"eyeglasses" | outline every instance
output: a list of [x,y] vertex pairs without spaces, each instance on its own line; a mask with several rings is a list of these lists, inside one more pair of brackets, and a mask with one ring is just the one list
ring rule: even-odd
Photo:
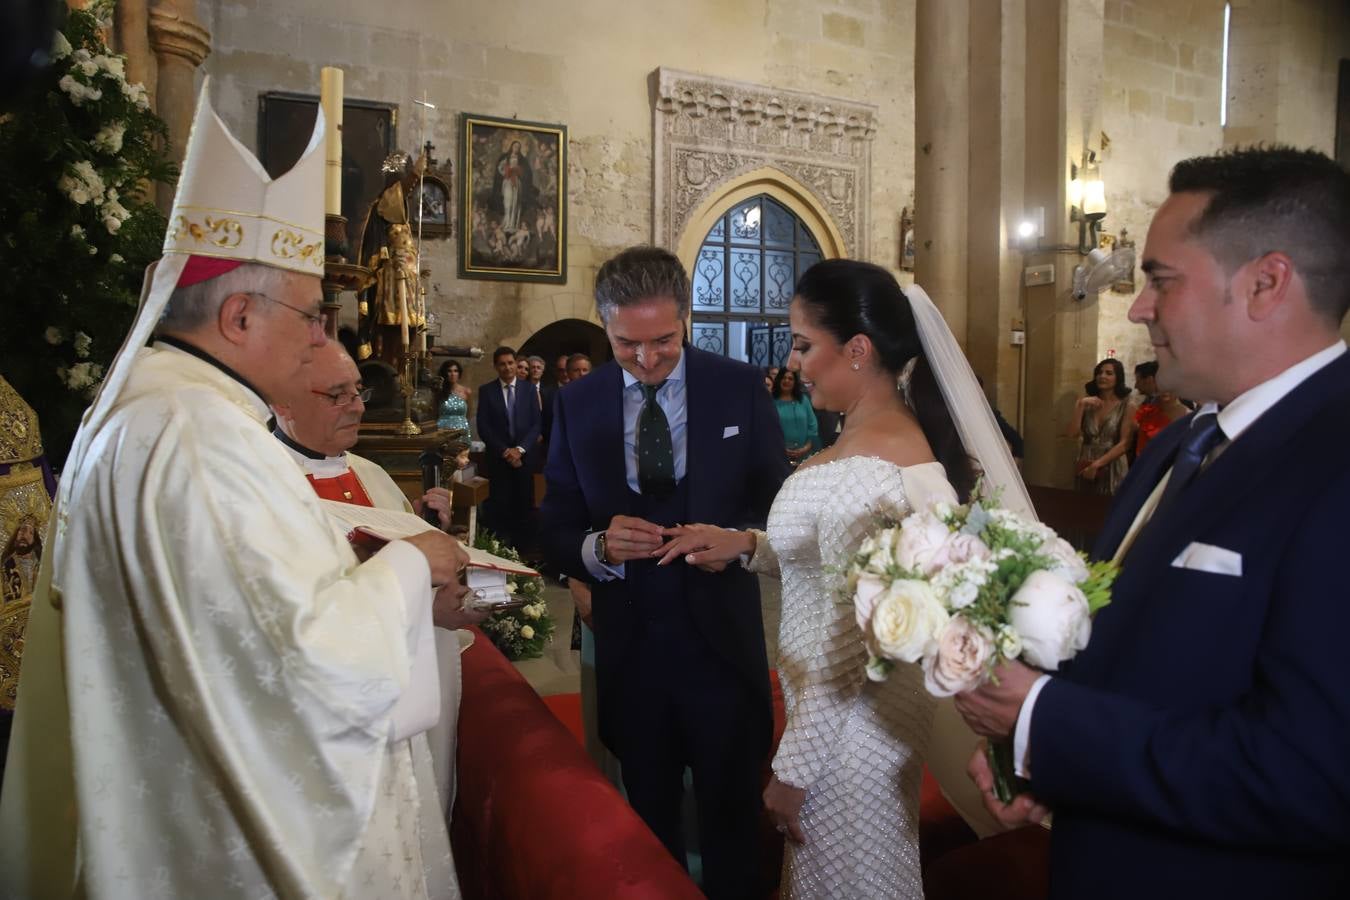
[[345,392],[331,393],[311,390],[311,393],[327,398],[335,407],[342,407],[351,405],[358,399],[364,404],[369,402],[374,392],[374,388],[366,388],[358,392]]
[[309,312],[292,305],[276,299],[262,292],[247,292],[249,296],[259,297],[268,301],[282,306],[295,312],[305,319],[310,326],[315,327],[322,331],[325,329],[325,321],[323,315]]

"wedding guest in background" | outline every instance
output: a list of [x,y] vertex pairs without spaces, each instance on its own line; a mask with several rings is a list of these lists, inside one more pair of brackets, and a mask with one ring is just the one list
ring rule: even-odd
[[1136,459],[1143,451],[1145,446],[1172,422],[1187,415],[1191,410],[1171,392],[1160,392],[1156,380],[1158,361],[1149,361],[1135,366],[1135,388],[1143,398],[1134,415],[1136,434],[1134,453]]
[[537,445],[542,421],[537,392],[529,382],[518,375],[519,370],[513,348],[502,346],[494,350],[493,361],[499,378],[480,387],[478,392],[477,429],[479,437],[485,444],[485,474],[490,483],[489,495],[483,510],[484,525],[522,553],[526,553],[533,502],[533,454]]
[[593,367],[591,358],[585,353],[578,352],[573,354],[568,357],[567,366],[567,377],[569,382],[579,379],[587,375],[591,372]]
[[809,399],[804,392],[798,374],[792,370],[784,367],[779,370],[774,383],[772,393],[784,436],[786,457],[791,465],[796,466],[820,448],[817,418]]
[[1184,160],[1171,171],[1170,194],[1152,219],[1141,260],[1147,283],[1129,311],[1131,321],[1145,325],[1158,355],[1158,389],[1205,401],[1198,411],[1154,438],[1115,499],[1092,556],[1121,563],[1110,604],[1096,617],[1088,645],[1065,671],[1044,675],[1014,661],[977,692],[958,696],[957,705],[978,733],[1011,740],[1031,789],[1007,806],[997,803],[983,752],[969,766],[991,812],[1013,827],[1053,810],[1050,887],[1053,900],[1222,897],[1228,900],[1328,900],[1350,896],[1350,695],[1345,689],[1345,635],[1350,632],[1350,584],[1341,572],[1350,483],[1350,358],[1339,332],[1350,303],[1350,173],[1320,153],[1273,146]]
[[529,381],[530,375],[529,363],[527,357],[521,357],[516,360],[516,377],[523,382]]
[[567,370],[569,354],[560,354],[555,361],[553,370],[553,374],[556,386],[560,387],[568,383],[569,380]]
[[1133,441],[1134,421],[1126,399],[1130,393],[1122,363],[1116,359],[1104,359],[1095,367],[1092,380],[1085,384],[1085,396],[1077,400],[1067,435],[1082,440],[1076,466],[1075,489],[1082,493],[1113,495],[1123,480],[1128,469],[1126,454]]
[[468,417],[469,401],[472,391],[462,383],[462,368],[459,362],[452,359],[443,363],[439,370],[441,384],[438,408],[438,429],[463,430],[463,441],[473,441]]

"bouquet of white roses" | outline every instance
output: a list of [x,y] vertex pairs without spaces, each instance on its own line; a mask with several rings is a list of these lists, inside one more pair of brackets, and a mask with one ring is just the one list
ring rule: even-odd
[[[512,575],[507,578],[507,590],[513,599],[524,599],[526,604],[518,608],[498,611],[482,622],[480,627],[493,643],[511,661],[541,657],[554,631],[554,625],[543,596],[543,578],[536,576]],[[481,528],[473,545],[512,562],[521,562],[518,551]]]
[[[1090,563],[1050,528],[982,499],[961,507],[939,502],[896,523],[888,522],[864,541],[848,569],[844,596],[852,601],[869,655],[866,674],[873,680],[884,680],[897,663],[921,664],[927,691],[940,698],[971,690],[986,681],[1001,662],[1019,657],[1037,668],[1053,671],[1087,645],[1093,614],[1108,603],[1117,568],[1110,562]],[[1008,802],[1013,795],[1009,747],[991,745],[991,764],[1000,798]]]

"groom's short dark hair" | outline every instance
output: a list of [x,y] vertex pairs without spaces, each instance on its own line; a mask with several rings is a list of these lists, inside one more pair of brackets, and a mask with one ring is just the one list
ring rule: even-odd
[[670,298],[676,302],[680,319],[686,318],[689,312],[690,290],[688,277],[678,258],[664,248],[642,245],[629,248],[604,263],[597,274],[595,292],[597,312],[602,322],[606,322],[615,309],[654,299]]
[[1212,194],[1204,212],[1196,219],[1191,229],[1229,274],[1244,264],[1267,253],[1279,251],[1290,257],[1304,282],[1311,307],[1339,324],[1350,307],[1350,172],[1320,152],[1276,145],[1233,149],[1215,155],[1182,160],[1171,172],[1169,187],[1172,193],[1195,192]]

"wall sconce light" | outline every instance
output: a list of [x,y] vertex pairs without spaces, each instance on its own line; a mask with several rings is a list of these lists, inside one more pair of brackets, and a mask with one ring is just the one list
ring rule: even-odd
[[1085,255],[1097,247],[1102,220],[1106,217],[1105,191],[1094,151],[1088,151],[1081,168],[1076,165],[1072,166],[1069,193],[1071,208],[1071,221],[1080,222],[1079,252]]

